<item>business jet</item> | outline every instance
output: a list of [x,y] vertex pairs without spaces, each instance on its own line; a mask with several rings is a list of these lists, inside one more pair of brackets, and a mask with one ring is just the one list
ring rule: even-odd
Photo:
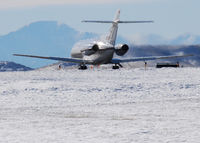
[[127,52],[129,50],[129,46],[126,44],[121,44],[115,45],[117,34],[118,28],[118,24],[137,23],[153,23],[153,21],[121,21],[120,18],[120,10],[118,10],[115,17],[113,21],[106,21],[88,20],[84,20],[81,22],[92,23],[105,23],[112,24],[109,33],[104,40],[98,41],[94,41],[83,45],[79,45],[78,48],[76,45],[72,48],[71,53],[71,58],[53,57],[38,56],[32,55],[14,54],[14,56],[19,56],[35,58],[54,60],[58,61],[75,63],[79,64],[79,69],[83,69],[81,70],[87,69],[87,65],[96,65],[109,64],[113,64],[113,69],[118,69],[122,67],[121,63],[143,61],[145,62],[150,60],[163,59],[173,58],[184,57],[193,56],[191,55],[180,55],[160,56],[142,57],[138,57],[126,59],[117,59],[113,58],[114,54],[118,55],[119,56],[124,56]]

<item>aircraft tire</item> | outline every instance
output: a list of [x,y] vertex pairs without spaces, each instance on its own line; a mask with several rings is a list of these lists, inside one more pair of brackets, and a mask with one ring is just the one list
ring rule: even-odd
[[81,65],[79,68],[79,70],[86,70],[87,68],[87,66],[85,65]]
[[115,65],[111,68],[114,69],[119,69],[119,66]]

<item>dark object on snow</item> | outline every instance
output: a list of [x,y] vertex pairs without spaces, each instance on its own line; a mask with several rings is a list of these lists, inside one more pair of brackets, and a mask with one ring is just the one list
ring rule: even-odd
[[170,67],[174,67],[175,68],[180,67],[179,64],[179,62],[175,63],[157,63],[156,68]]

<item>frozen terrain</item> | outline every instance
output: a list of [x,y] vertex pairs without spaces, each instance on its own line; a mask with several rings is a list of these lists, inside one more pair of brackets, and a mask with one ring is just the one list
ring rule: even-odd
[[0,142],[3,143],[89,143],[128,143],[132,142],[143,143],[198,143],[200,140],[200,68],[187,68],[169,69],[171,68],[159,69],[149,68],[145,70],[141,68],[113,70],[109,69],[95,69],[97,68],[84,71],[80,71],[76,69],[56,70],[43,69],[35,71],[21,72],[8,72],[0,73]]

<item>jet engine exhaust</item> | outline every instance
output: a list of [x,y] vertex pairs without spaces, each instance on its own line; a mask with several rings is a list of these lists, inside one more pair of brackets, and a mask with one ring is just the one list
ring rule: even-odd
[[115,52],[118,56],[122,56],[127,53],[128,49],[129,51],[129,46],[126,44],[121,45],[123,44],[119,45],[118,44],[115,48]]

